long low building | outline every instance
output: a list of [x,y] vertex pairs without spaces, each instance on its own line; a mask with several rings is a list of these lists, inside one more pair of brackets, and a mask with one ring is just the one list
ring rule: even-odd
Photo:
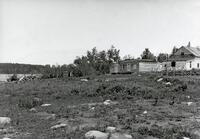
[[144,72],[159,71],[163,70],[163,64],[161,63],[150,60],[143,60],[145,59],[139,60],[128,59],[126,60],[120,61],[117,63],[113,63],[110,68],[110,72],[111,74],[124,73],[131,73]]

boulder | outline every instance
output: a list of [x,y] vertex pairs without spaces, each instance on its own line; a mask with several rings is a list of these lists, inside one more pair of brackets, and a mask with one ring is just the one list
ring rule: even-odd
[[62,123],[51,127],[51,129],[55,129],[62,128],[67,126],[67,124],[64,124]]
[[10,124],[11,120],[11,118],[7,117],[0,117],[0,127],[2,127],[8,124]]
[[108,137],[108,133],[104,133],[99,131],[94,130],[87,132],[85,135],[85,139],[107,139]]

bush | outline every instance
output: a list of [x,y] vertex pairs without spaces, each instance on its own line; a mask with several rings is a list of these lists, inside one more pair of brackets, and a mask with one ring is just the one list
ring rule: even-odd
[[43,104],[42,100],[39,98],[26,97],[24,98],[20,98],[18,101],[18,105],[19,107],[29,109],[34,107],[39,106]]
[[138,133],[142,135],[148,135],[148,131],[149,131],[148,127],[144,126],[142,126],[138,128]]
[[16,74],[14,74],[8,79],[7,78],[8,83],[10,81],[18,81],[19,80]]
[[78,95],[79,93],[80,92],[76,89],[72,89],[70,93],[72,95]]

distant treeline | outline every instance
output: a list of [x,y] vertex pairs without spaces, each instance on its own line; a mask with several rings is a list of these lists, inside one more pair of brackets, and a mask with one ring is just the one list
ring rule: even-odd
[[0,63],[0,73],[3,74],[34,74],[41,73],[43,72],[45,67],[41,65],[36,65],[26,64],[10,63]]
[[66,72],[67,70],[67,65],[61,65],[63,66],[55,65],[36,65],[26,64],[10,63],[0,63],[0,74],[44,74],[42,75],[46,78],[63,77],[65,71]]

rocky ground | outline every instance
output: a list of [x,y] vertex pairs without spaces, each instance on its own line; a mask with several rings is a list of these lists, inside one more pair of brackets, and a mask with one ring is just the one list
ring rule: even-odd
[[193,139],[200,138],[200,125],[199,127],[200,118],[199,83],[198,79],[192,80],[192,77],[187,78],[171,77],[164,77],[157,75],[147,75],[122,75],[95,77],[87,79],[58,79],[36,80],[19,83],[0,84],[0,138],[15,138],[19,139],[23,138],[32,139],[38,138],[45,139],[60,139],[64,138],[71,139],[146,139]]

